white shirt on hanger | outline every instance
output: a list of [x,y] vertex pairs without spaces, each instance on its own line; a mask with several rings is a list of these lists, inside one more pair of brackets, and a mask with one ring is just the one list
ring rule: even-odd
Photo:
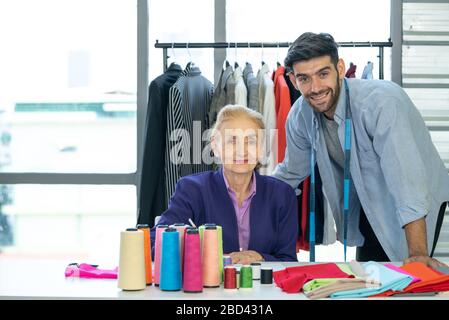
[[260,168],[260,174],[266,175],[270,175],[274,169],[277,163],[277,143],[276,118],[275,103],[274,84],[270,74],[272,74],[266,62],[259,71],[257,76],[259,84],[259,109],[263,116],[266,128],[266,145],[265,143],[267,159],[267,164]]
[[244,82],[242,68],[238,67],[234,70],[233,74],[234,80],[236,84],[235,87],[235,104],[237,105],[241,105],[247,107],[247,96],[248,94],[246,86]]

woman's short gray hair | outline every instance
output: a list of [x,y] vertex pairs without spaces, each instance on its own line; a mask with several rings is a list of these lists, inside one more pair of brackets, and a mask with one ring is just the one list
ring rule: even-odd
[[256,123],[259,129],[265,130],[265,125],[263,120],[263,116],[258,112],[244,106],[240,105],[227,105],[221,109],[217,115],[217,119],[212,129],[212,137],[216,131],[220,130],[223,123],[229,120],[244,117]]
[[[265,131],[265,125],[262,114],[258,112],[244,106],[240,105],[227,105],[221,109],[217,116],[217,119],[215,123],[212,128],[210,138],[213,139],[216,134],[221,128],[223,124],[227,121],[234,119],[242,118],[243,117],[252,121],[259,127],[258,131],[262,133],[261,142],[264,143]],[[258,161],[256,168],[257,170],[263,165]]]

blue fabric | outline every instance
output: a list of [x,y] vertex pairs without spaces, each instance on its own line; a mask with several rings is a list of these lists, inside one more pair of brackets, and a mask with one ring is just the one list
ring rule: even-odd
[[[248,250],[254,250],[261,254],[266,261],[296,261],[296,246],[298,219],[297,214],[297,204],[294,190],[287,184],[273,177],[261,175],[255,172],[257,190],[250,204],[250,236]],[[237,220],[233,204],[227,190],[221,170],[217,170],[187,176],[180,179],[177,184],[175,192],[170,201],[169,207],[162,215],[157,224],[189,223],[188,218],[192,219],[197,227],[206,223],[214,223],[223,227],[223,253],[239,252],[239,244]],[[151,231],[151,241],[154,248],[155,227]]]
[[370,261],[362,264],[364,270],[367,277],[381,283],[380,287],[372,287],[338,292],[331,294],[331,298],[355,298],[366,297],[382,293],[390,290],[401,291],[411,284],[413,278],[409,276],[390,269],[377,262]]

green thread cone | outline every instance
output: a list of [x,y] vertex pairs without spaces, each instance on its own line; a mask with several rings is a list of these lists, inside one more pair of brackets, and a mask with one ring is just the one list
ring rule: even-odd
[[252,274],[252,270],[251,266],[244,265],[240,270],[240,288],[244,289],[247,288],[252,288],[253,286]]

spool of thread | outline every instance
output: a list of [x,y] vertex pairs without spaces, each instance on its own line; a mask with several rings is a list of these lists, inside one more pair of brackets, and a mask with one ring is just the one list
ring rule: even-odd
[[182,284],[181,268],[179,250],[179,232],[174,228],[166,228],[162,233],[162,253],[161,257],[160,280],[160,289],[164,291],[177,291],[181,290]]
[[181,265],[183,265],[184,258],[183,260],[184,252],[184,241],[186,228],[188,227],[186,224],[182,223],[176,223],[172,225],[169,226],[172,228],[174,228],[178,230],[179,234],[179,240],[180,246],[179,244],[180,250],[180,257]]
[[216,227],[216,224],[210,223],[205,223],[207,224],[202,225],[198,228],[200,235],[200,239],[202,247],[203,245],[204,235],[204,231],[206,227]]
[[231,266],[225,266],[224,269],[224,289],[237,289],[237,269]]
[[203,256],[203,283],[204,287],[209,288],[220,287],[221,279],[219,267],[218,237],[218,232],[216,226],[209,226],[204,229],[203,242],[203,248],[202,252]]
[[152,265],[151,248],[150,227],[146,224],[138,224],[136,228],[144,232],[144,254],[145,262],[146,284],[151,286],[152,282]]
[[261,284],[272,284],[273,282],[273,271],[271,267],[264,266],[262,267],[261,268]]
[[204,231],[206,227],[217,227],[217,225],[213,223],[207,223],[205,224],[200,226],[198,229],[199,230],[201,243],[203,242],[204,235]]
[[167,227],[168,229],[168,225],[158,225],[156,229],[155,245],[155,249],[154,270],[154,277],[153,281],[155,285],[155,286],[159,286],[160,280],[160,267],[161,263],[162,243],[162,233]]
[[236,270],[236,280],[237,288],[240,288],[240,272],[242,265],[240,264],[235,264],[234,267]]
[[255,280],[260,280],[260,277],[261,263],[253,262],[252,264],[251,262],[252,274],[252,279]]
[[232,258],[229,256],[223,256],[223,266],[225,267],[231,265],[232,265]]
[[243,289],[248,289],[252,288],[253,284],[252,274],[252,270],[251,266],[247,265],[243,265],[240,271],[240,288]]
[[207,223],[199,227],[201,242],[202,244],[203,242],[203,236],[205,228],[210,227],[216,227],[218,231],[218,242],[219,262],[219,268],[221,281],[222,283],[224,278],[223,269],[223,250],[222,231],[222,227],[217,225],[213,223]]
[[184,257],[183,272],[183,291],[186,292],[193,293],[202,292],[203,288],[202,268],[201,257],[201,253],[200,238],[198,229],[194,228],[189,228],[186,230],[184,243],[185,247]]
[[136,228],[130,228],[121,232],[120,241],[120,252],[118,276],[118,287],[123,290],[143,290],[146,286],[145,268],[144,245],[144,233]]

